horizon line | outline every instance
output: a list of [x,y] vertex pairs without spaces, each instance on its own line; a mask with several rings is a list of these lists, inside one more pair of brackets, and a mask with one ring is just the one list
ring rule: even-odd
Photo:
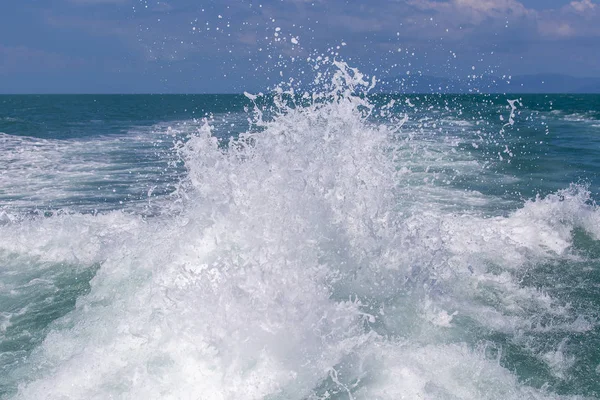
[[[245,96],[243,92],[204,93],[199,92],[187,93],[173,93],[149,92],[113,93],[96,93],[92,92],[86,93],[67,92],[63,93],[57,92],[44,92],[40,93],[26,92],[24,93],[0,93],[0,96],[138,96],[142,95],[149,96],[196,96],[200,95],[213,96],[229,95],[238,96]],[[577,91],[555,92],[542,92],[498,91],[489,91],[467,92],[463,91],[417,92],[389,92],[377,92],[367,93],[370,95],[485,95],[494,94],[501,95],[505,94],[518,95],[571,95],[575,94],[586,95],[600,95],[600,91]],[[273,93],[265,91],[263,94],[267,95]]]

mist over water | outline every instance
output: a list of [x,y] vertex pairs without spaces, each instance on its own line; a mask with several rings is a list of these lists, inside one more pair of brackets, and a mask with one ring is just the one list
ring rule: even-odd
[[[245,100],[228,98],[236,112],[218,111],[210,119],[144,124],[144,133],[80,138],[39,138],[6,133],[0,136],[0,165],[8,172],[0,178],[0,393],[5,399],[109,399],[551,399],[598,398],[600,365],[598,313],[600,214],[594,201],[599,167],[593,154],[570,150],[589,147],[597,139],[579,134],[581,121],[551,112],[536,98],[369,96],[375,82],[340,61],[326,66],[318,90],[307,92],[283,84],[267,97],[248,93]],[[548,124],[565,124],[572,129],[549,134]],[[568,155],[572,169],[556,164]],[[110,183],[97,182],[100,170]]]

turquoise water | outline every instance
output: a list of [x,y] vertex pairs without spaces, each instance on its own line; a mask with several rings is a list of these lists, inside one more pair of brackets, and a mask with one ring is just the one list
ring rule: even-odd
[[1,398],[269,398],[425,398],[429,399],[600,398],[600,213],[596,206],[600,175],[600,95],[354,95],[338,92],[327,101],[316,102],[272,96],[254,101],[244,95],[124,96],[0,96],[0,394]]

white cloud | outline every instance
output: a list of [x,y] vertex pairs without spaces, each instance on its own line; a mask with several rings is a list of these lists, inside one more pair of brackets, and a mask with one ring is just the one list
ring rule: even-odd
[[443,2],[431,0],[409,0],[408,3],[422,10],[431,10],[446,14],[446,16],[460,20],[468,21],[472,23],[479,24],[489,18],[509,18],[522,17],[533,13],[521,3],[515,0],[452,0]]
[[600,14],[597,12],[598,8],[596,4],[590,0],[582,0],[580,1],[572,1],[561,9],[557,10],[548,10],[540,13],[538,19],[539,32],[543,36],[551,38],[600,37]]
[[488,15],[508,14],[517,15],[525,15],[528,11],[523,4],[514,0],[453,0],[451,3],[458,8],[469,9]]
[[583,13],[588,11],[595,10],[597,6],[590,0],[583,0],[579,1],[573,1],[569,4],[571,8],[578,12]]
[[[535,31],[541,38],[552,39],[559,39],[581,37],[594,37],[600,35],[600,7],[592,0],[574,0],[560,9],[554,9],[538,10],[525,7],[519,0],[407,0],[408,4],[423,11],[434,12],[437,19],[443,21],[446,27],[452,26],[460,28],[461,35],[456,36],[459,40],[470,34],[480,34],[482,29],[499,32],[501,27],[505,26],[510,29],[515,29],[518,25],[522,28],[528,27],[528,35]],[[479,29],[468,28],[476,25]]]

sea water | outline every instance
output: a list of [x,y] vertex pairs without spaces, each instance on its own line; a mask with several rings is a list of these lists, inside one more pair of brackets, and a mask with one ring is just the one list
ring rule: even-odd
[[317,91],[284,84],[268,95],[120,96],[0,96],[0,398],[15,399],[580,399],[600,397],[600,212],[596,205],[600,168],[600,95],[388,95],[369,92],[375,82],[338,61],[329,67],[329,78]]

